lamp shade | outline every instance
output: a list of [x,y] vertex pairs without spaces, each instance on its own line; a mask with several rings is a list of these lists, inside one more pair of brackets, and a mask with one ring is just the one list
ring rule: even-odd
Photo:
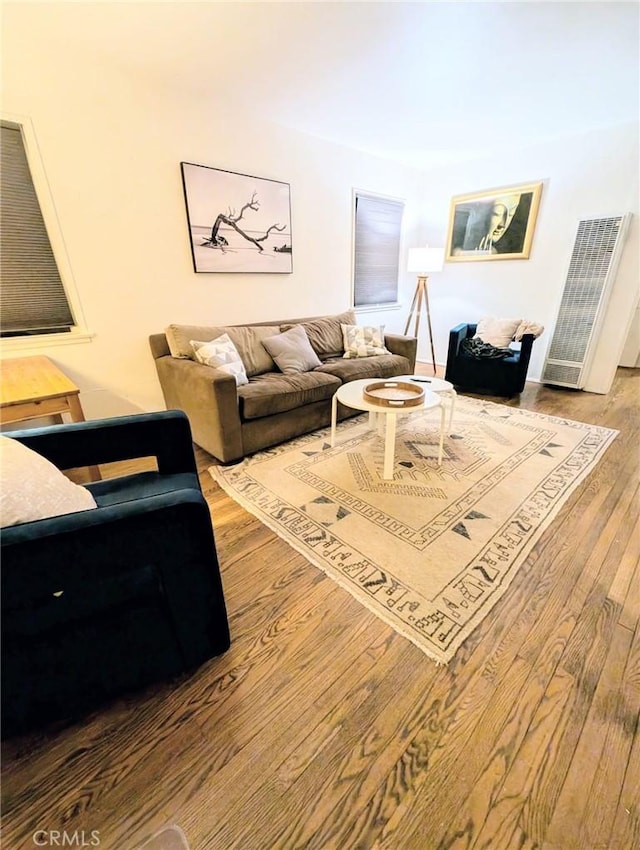
[[444,260],[444,248],[434,248],[428,246],[424,247],[410,249],[408,253],[408,271],[419,273],[427,273],[439,271],[443,270]]

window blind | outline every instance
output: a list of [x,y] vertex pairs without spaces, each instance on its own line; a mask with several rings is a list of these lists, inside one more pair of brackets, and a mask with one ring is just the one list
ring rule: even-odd
[[404,202],[370,195],[356,194],[355,201],[354,299],[354,306],[359,306],[395,303],[397,299],[401,225],[404,206]]
[[0,127],[0,332],[1,336],[61,332],[67,331],[75,324],[52,250],[31,175],[20,128],[3,123]]

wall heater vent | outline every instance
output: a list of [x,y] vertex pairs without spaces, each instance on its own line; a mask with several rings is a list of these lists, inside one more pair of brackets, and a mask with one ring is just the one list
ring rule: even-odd
[[599,328],[603,318],[630,218],[629,214],[619,216],[580,221],[570,262],[557,319],[540,380],[544,383],[581,389],[585,383]]

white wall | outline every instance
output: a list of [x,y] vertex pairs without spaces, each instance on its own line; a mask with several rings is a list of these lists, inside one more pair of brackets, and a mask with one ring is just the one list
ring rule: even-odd
[[[543,181],[543,190],[530,259],[509,261],[450,263],[430,280],[438,360],[445,360],[448,328],[461,321],[472,321],[483,315],[530,319],[545,326],[545,332],[534,345],[529,377],[538,380],[555,322],[579,219],[634,212],[627,240],[586,390],[607,392],[617,366],[639,296],[638,247],[639,243],[638,124],[608,128],[523,149],[510,149],[507,143],[501,156],[478,160],[429,173],[426,179],[425,216],[418,229],[431,244],[445,243],[447,222],[445,211],[452,195],[511,185]],[[425,341],[419,355],[428,360]]]
[[620,361],[621,366],[633,368],[640,367],[640,306],[639,304],[632,319],[631,326],[623,350]]
[[[80,55],[71,45],[67,54],[47,53],[46,33],[29,32],[19,15],[4,50],[3,112],[28,116],[33,124],[87,324],[96,335],[91,343],[32,350],[4,350],[3,357],[46,353],[77,382],[87,418],[164,407],[146,337],[172,322],[224,324],[339,312],[350,306],[352,187],[406,199],[405,233],[408,239],[416,226],[421,175],[418,171],[215,107],[215,85],[208,100],[190,101],[183,90],[161,89],[140,77],[125,76],[114,63],[99,63],[89,50]],[[222,275],[193,273],[179,164],[182,160],[288,182],[292,199],[293,274]],[[399,330],[402,319],[398,311],[370,314],[390,330]]]
[[[2,110],[31,118],[86,319],[96,338],[84,345],[2,352],[4,357],[46,353],[77,382],[88,418],[161,408],[163,403],[146,337],[173,322],[232,323],[328,313],[347,308],[350,296],[351,236],[351,192],[353,187],[405,198],[406,207],[400,288],[403,310],[365,314],[366,321],[386,324],[388,330],[402,331],[416,279],[404,270],[407,248],[426,243],[444,244],[451,195],[541,179],[545,182],[531,260],[450,264],[429,280],[437,361],[445,363],[449,327],[487,314],[534,319],[547,327],[535,348],[529,377],[538,378],[554,322],[578,218],[631,211],[636,215],[620,269],[610,317],[599,347],[598,363],[607,365],[598,381],[604,385],[618,362],[638,284],[638,192],[637,125],[616,127],[527,149],[506,149],[500,157],[444,168],[426,174],[242,115],[215,97],[219,79],[196,101],[183,90],[139,75],[126,75],[115,59],[70,42],[66,50],[48,49],[53,18],[37,29],[33,17],[14,6],[4,25]],[[179,165],[184,160],[291,183],[294,274],[288,275],[245,275],[195,274],[192,269]],[[420,343],[420,358],[430,360],[427,336],[423,326]]]

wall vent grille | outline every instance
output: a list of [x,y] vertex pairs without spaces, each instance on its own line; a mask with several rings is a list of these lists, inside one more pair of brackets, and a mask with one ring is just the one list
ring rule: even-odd
[[579,223],[554,332],[550,343],[542,373],[542,382],[577,388],[584,386],[599,323],[602,319],[630,216],[623,215],[614,217],[584,220]]
[[570,387],[576,387],[580,378],[581,367],[558,363],[549,361],[546,365],[544,375],[544,382]]

